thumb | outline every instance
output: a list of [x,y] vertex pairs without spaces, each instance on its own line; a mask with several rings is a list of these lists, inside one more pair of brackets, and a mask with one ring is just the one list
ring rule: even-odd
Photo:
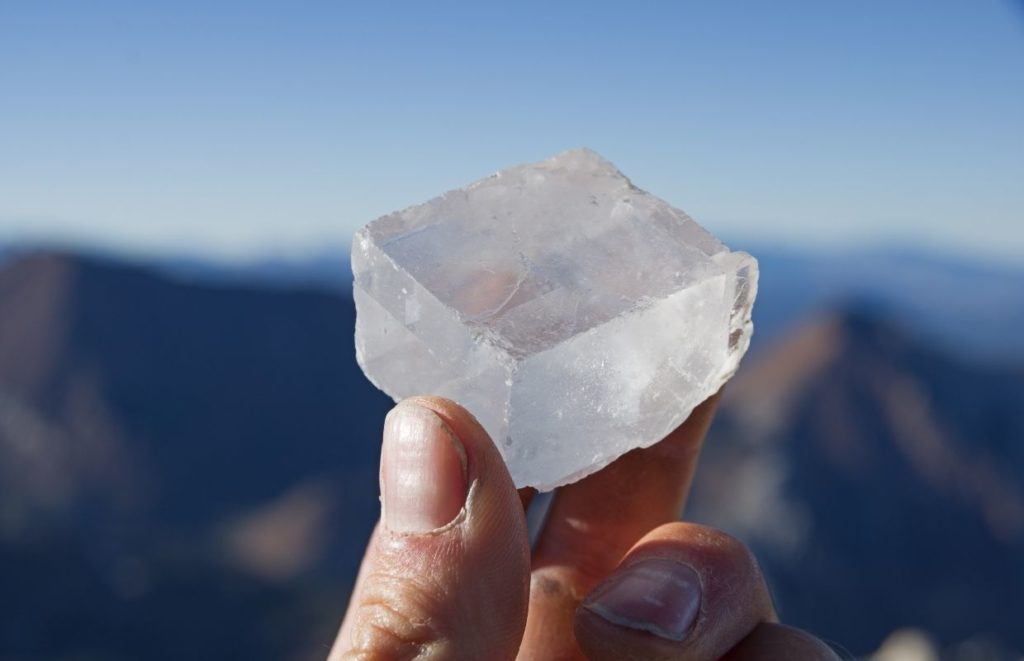
[[514,659],[525,625],[529,585],[529,550],[526,525],[521,502],[497,449],[475,419],[452,402],[437,398],[412,398],[397,405],[386,418],[381,465],[382,517],[368,547],[349,609],[329,660],[360,658],[464,659],[472,658]]

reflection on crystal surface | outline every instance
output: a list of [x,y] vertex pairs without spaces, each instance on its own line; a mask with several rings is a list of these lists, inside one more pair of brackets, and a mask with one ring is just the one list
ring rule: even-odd
[[749,343],[757,276],[756,260],[742,252],[731,252],[684,213],[636,187],[597,153],[584,149],[565,152],[543,162],[513,168],[425,203],[378,219],[357,232],[353,245],[358,360],[371,381],[397,400],[417,393],[448,396],[472,411],[497,442],[517,485],[549,489],[587,475],[632,448],[650,445],[664,437],[731,376]]

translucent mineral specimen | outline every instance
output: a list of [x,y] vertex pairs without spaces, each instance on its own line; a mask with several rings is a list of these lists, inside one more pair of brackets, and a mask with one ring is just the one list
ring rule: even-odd
[[370,380],[395,400],[420,393],[450,397],[473,413],[499,445],[516,485],[547,490],[591,474],[632,448],[648,446],[665,437],[732,376],[749,344],[752,328],[750,316],[757,285],[757,261],[744,252],[732,252],[683,212],[637,188],[611,164],[590,149],[571,150],[539,163],[515,167],[420,205],[382,217],[356,232],[353,244],[354,295],[358,313],[356,340],[357,359]]

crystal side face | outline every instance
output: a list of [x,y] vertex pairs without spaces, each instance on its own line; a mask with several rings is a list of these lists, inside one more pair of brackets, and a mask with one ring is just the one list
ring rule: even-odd
[[396,400],[421,393],[450,397],[474,414],[498,445],[517,487],[532,486],[544,491],[587,476],[632,448],[649,446],[666,436],[733,375],[750,342],[758,273],[756,260],[746,253],[732,252],[684,213],[640,189],[596,153],[586,149],[567,151],[543,162],[512,168],[428,202],[374,220],[355,234],[352,252],[357,319],[356,356],[368,379]]

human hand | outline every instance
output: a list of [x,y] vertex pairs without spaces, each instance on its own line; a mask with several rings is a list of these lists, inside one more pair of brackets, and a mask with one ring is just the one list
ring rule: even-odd
[[805,632],[780,625],[758,564],[745,546],[719,530],[678,521],[718,398],[703,403],[678,430],[651,448],[631,451],[600,472],[558,491],[531,556],[524,512],[530,493],[517,491],[495,446],[471,414],[446,399],[419,397],[403,401],[386,417],[381,466],[382,517],[370,541],[348,609],[329,659],[592,659],[601,661],[625,659],[836,660],[831,649]]

